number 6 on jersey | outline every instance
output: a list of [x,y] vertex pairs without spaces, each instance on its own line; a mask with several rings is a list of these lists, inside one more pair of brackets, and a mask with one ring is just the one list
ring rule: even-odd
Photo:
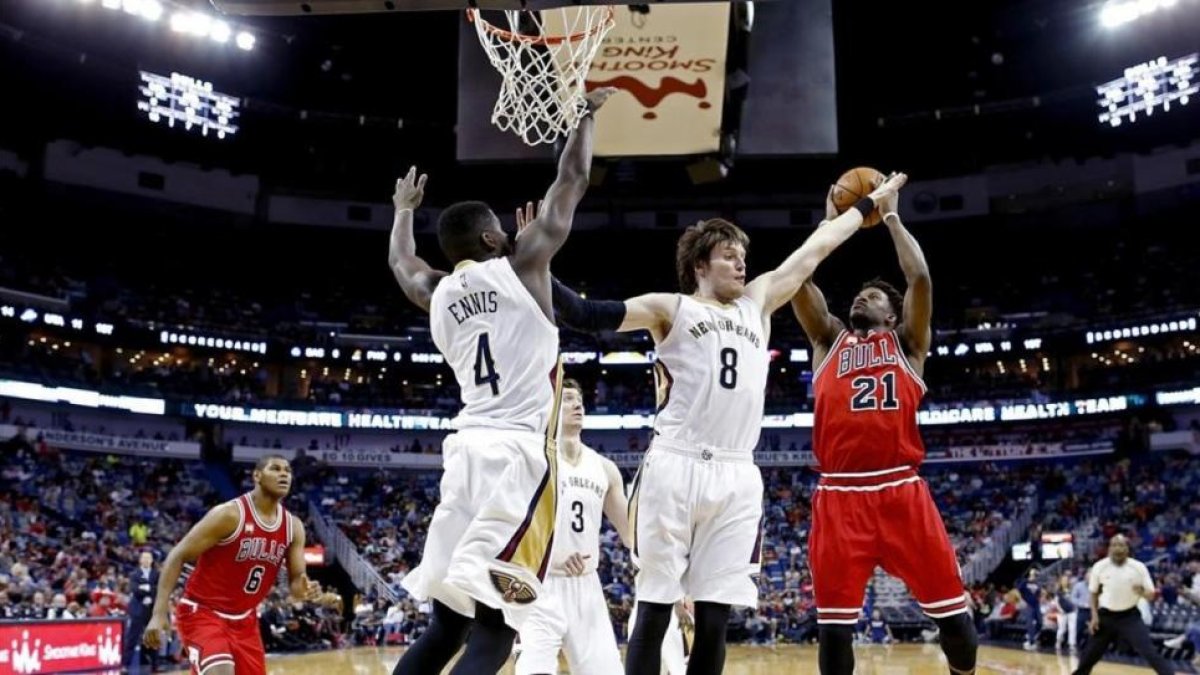
[[265,566],[257,565],[252,568],[243,589],[247,593],[252,594],[258,591],[261,585],[263,576],[265,572]]

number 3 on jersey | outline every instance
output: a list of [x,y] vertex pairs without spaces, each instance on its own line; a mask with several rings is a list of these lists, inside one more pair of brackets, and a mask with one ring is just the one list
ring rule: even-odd
[[480,334],[478,339],[476,359],[474,366],[476,386],[489,385],[493,396],[498,396],[500,392],[498,384],[500,377],[496,371],[489,345],[489,334],[485,332]]
[[572,509],[574,516],[572,520],[571,527],[574,532],[580,533],[584,531],[583,506],[582,502],[577,500],[572,503]]

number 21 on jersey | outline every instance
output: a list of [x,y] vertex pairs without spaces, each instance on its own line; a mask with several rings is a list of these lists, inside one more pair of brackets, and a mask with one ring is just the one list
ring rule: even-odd
[[895,410],[899,409],[896,390],[896,372],[888,372],[878,376],[861,376],[854,379],[851,384],[855,391],[851,401],[851,411],[882,410]]

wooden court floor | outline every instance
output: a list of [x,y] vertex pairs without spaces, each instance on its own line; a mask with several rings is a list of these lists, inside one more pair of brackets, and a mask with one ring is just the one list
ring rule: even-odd
[[[403,650],[396,648],[357,648],[309,654],[276,656],[268,658],[268,675],[389,675]],[[817,673],[816,647],[787,645],[775,648],[732,645],[729,649],[724,675],[807,675]],[[857,675],[943,675],[948,672],[941,659],[941,653],[937,645],[903,645],[890,646],[856,646]],[[1075,657],[984,646],[979,651],[978,673],[993,675],[1070,675],[1077,662]],[[1092,671],[1096,675],[1122,675],[1154,672],[1146,668],[1103,662]],[[501,673],[511,675],[510,665]]]

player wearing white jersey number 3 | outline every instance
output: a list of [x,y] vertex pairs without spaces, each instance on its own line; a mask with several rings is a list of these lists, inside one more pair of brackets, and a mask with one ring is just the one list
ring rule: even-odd
[[466,650],[451,673],[496,673],[510,655],[516,632],[540,594],[554,536],[557,501],[558,386],[562,369],[558,357],[558,332],[553,320],[549,263],[570,232],[574,211],[588,186],[595,121],[590,114],[613,93],[607,88],[588,93],[589,112],[566,140],[555,180],[546,194],[543,207],[513,246],[490,207],[480,202],[460,202],[443,210],[438,221],[438,243],[455,269],[449,273],[434,270],[414,252],[413,213],[422,200],[426,177],[413,170],[396,184],[395,215],[388,261],[407,298],[429,313],[432,339],[455,373],[464,406],[453,422],[456,432],[444,440],[440,502],[433,515],[421,562],[402,582],[416,598],[434,600],[430,627],[403,656],[394,670],[395,675],[439,674],[466,640]]
[[686,595],[695,599],[695,646],[688,665],[688,674],[722,672],[725,658],[725,630],[731,606],[757,606],[757,590],[753,577],[759,570],[763,485],[752,455],[760,434],[769,357],[770,314],[788,302],[821,261],[855,232],[882,197],[900,189],[907,178],[902,173],[889,178],[869,196],[815,232],[777,268],[746,283],[747,235],[732,223],[716,218],[689,227],[678,241],[676,266],[682,292],[646,294],[620,303],[585,300],[561,284],[555,284],[554,304],[564,322],[584,330],[648,330],[656,343],[658,404],[653,440],[635,480],[629,504],[638,601],[636,626],[626,659],[626,674],[659,675],[661,646],[674,603]]
[[559,510],[550,570],[543,586],[543,592],[520,631],[520,653],[516,662],[516,675],[553,675],[558,672],[558,654],[564,652],[573,675],[610,675],[621,671],[622,667],[608,606],[597,571],[602,514],[607,517],[623,542],[629,544],[624,485],[616,465],[582,443],[580,436],[584,418],[582,391],[577,381],[567,379],[562,386],[562,433],[559,456]]

